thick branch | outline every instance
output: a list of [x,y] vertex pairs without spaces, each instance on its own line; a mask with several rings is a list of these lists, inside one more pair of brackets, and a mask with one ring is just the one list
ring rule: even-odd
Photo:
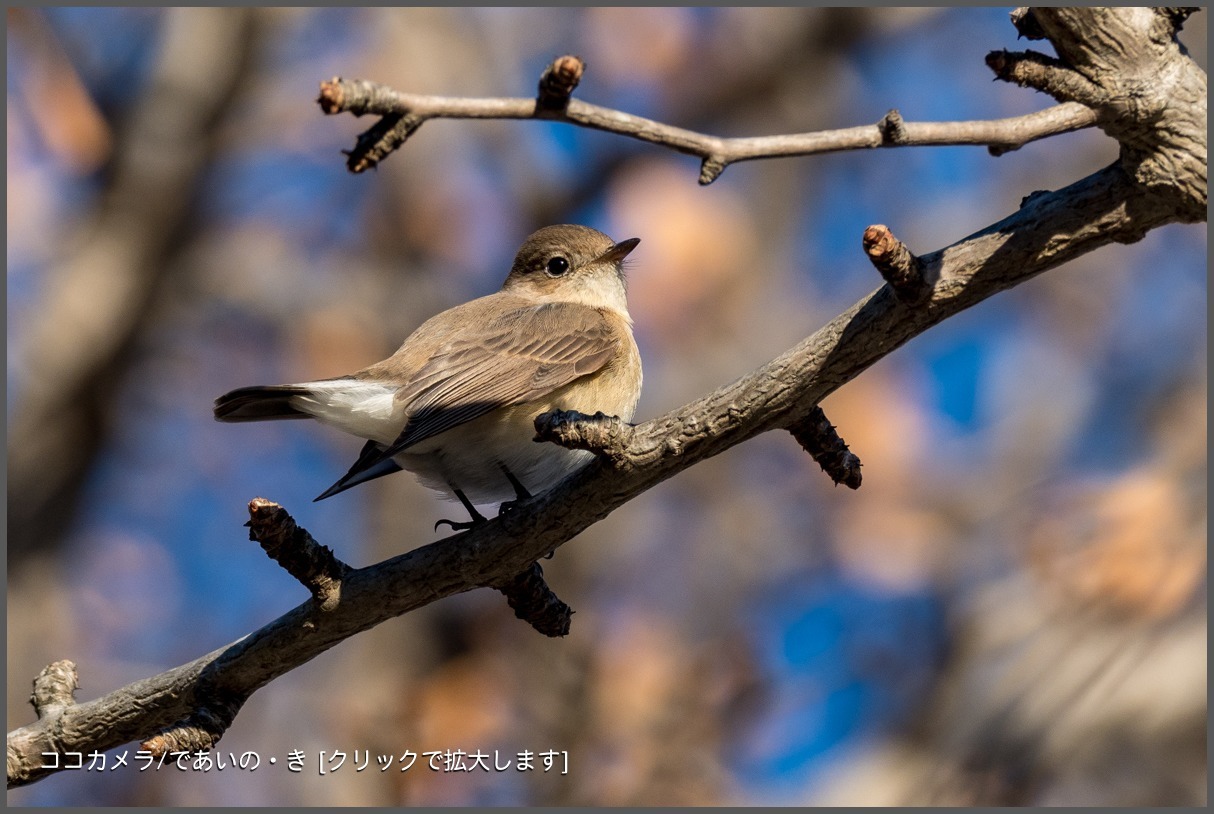
[[[702,158],[701,184],[711,183],[730,163],[763,158],[804,156],[836,151],[895,146],[951,145],[989,146],[996,152],[1005,152],[1041,138],[1094,125],[1096,116],[1079,104],[1064,104],[1031,114],[997,120],[953,122],[905,122],[899,118],[896,138],[890,138],[888,116],[881,123],[843,129],[787,135],[741,138],[724,138],[703,134],[570,98],[564,106],[547,107],[528,98],[458,98],[402,93],[373,82],[335,78],[322,84],[319,102],[325,113],[377,114],[396,122],[401,116],[413,116],[418,126],[428,119],[548,119],[624,135]],[[361,151],[365,143],[382,147],[386,142],[371,129],[360,138],[348,161],[351,171],[362,171],[387,155],[377,149],[367,162]]]
[[1158,10],[1147,8],[1049,8],[1016,11],[1020,23],[1048,38],[1058,54],[1058,59],[1031,52],[1016,54],[995,51],[987,60],[999,78],[1034,87],[1063,102],[1080,102],[1092,108],[1100,128],[1120,143],[1122,167],[1138,182],[1144,192],[1169,196],[1184,222],[1205,222],[1207,205],[1207,76],[1183,51],[1174,35],[1187,10]]
[[148,735],[220,703],[246,698],[255,690],[360,631],[444,597],[483,586],[500,585],[640,493],[695,464],[767,430],[790,427],[810,417],[818,401],[917,334],[988,297],[1104,244],[1138,240],[1147,229],[1175,220],[1175,213],[1140,195],[1137,186],[1115,165],[1059,191],[1035,196],[1012,216],[958,243],[921,258],[929,278],[937,281],[925,302],[908,308],[886,287],[870,295],[789,351],[743,378],[675,411],[632,428],[614,466],[594,464],[553,489],[478,527],[345,576],[338,605],[326,611],[310,600],[249,636],[183,666],[123,688],[97,700],[73,705],[8,734],[10,786],[32,782],[54,770],[41,768],[40,752],[107,749]]

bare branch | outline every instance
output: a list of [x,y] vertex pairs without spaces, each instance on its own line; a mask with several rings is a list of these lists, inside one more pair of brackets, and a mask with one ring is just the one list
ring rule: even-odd
[[1017,7],[1010,14],[1010,18],[1020,37],[1032,40],[1046,39],[1046,35],[1033,15],[1031,8],[1023,7]]
[[354,149],[344,153],[348,156],[347,167],[352,173],[360,173],[375,166],[390,154],[404,144],[411,135],[420,127],[423,120],[416,116],[407,114],[403,115],[393,114],[385,116],[371,128],[360,135]]
[[[9,786],[24,785],[57,770],[41,765],[40,753],[111,748],[183,720],[197,726],[196,711],[240,703],[257,689],[356,633],[446,596],[485,586],[499,586],[632,498],[689,467],[767,430],[796,426],[810,418],[819,400],[913,337],[959,311],[1103,244],[1136,241],[1147,229],[1175,220],[1175,212],[1161,206],[1142,206],[1137,186],[1115,165],[1059,191],[1036,196],[1010,217],[956,244],[921,258],[930,278],[938,280],[924,304],[909,310],[887,289],[878,290],[778,358],[741,379],[683,407],[623,432],[619,443],[606,441],[613,465],[590,466],[551,490],[480,526],[369,567],[352,571],[343,579],[339,603],[324,611],[311,599],[256,632],[195,661],[85,703],[76,704],[9,733]],[[576,442],[592,445],[590,427],[574,420]]]
[[1121,145],[1121,165],[1138,181],[1144,193],[1164,195],[1182,206],[1181,215],[1185,222],[1205,222],[1207,206],[1207,76],[1185,53],[1175,38],[1177,21],[1184,16],[1147,8],[1072,8],[1040,7],[1031,9],[1032,18],[1057,51],[1058,59],[1031,52],[1019,54],[996,52],[987,59],[999,77],[1043,90],[1061,101],[1078,101],[1092,108],[1100,128]]
[[321,84],[319,103],[326,114],[349,112],[359,116],[370,113],[382,116],[391,124],[378,124],[360,137],[347,163],[352,172],[360,172],[378,162],[403,142],[386,138],[383,131],[396,132],[402,117],[414,117],[409,135],[427,119],[541,119],[554,120],[631,137],[702,158],[700,184],[711,184],[731,163],[764,158],[805,156],[837,151],[895,146],[956,145],[988,146],[997,154],[1015,149],[1030,141],[1094,125],[1096,116],[1079,104],[1061,105],[1028,115],[995,120],[956,122],[905,122],[898,118],[897,138],[890,138],[888,115],[881,123],[844,129],[785,135],[743,138],[723,138],[707,135],[569,98],[562,107],[547,98],[544,90],[554,75],[573,76],[573,57],[561,57],[544,72],[540,100],[517,98],[457,98],[403,93],[367,80],[344,80],[338,77]]
[[[190,663],[81,704],[43,704],[39,720],[8,734],[9,787],[32,782],[56,770],[42,765],[41,753],[106,749],[159,732],[148,744],[162,750],[176,744],[213,745],[246,699],[260,687],[360,631],[444,597],[481,587],[505,588],[513,606],[551,613],[558,629],[562,604],[548,591],[534,563],[634,497],[686,469],[768,430],[787,429],[800,439],[824,419],[817,402],[916,335],[966,308],[1103,245],[1139,240],[1149,230],[1168,223],[1205,219],[1205,85],[1156,34],[1157,13],[1138,9],[1034,9],[1034,15],[1053,44],[1081,35],[1086,14],[1118,16],[1124,50],[1146,41],[1144,74],[1171,66],[1179,78],[1163,84],[1178,96],[1173,102],[1133,97],[1140,84],[1106,82],[1097,59],[1083,55],[1088,45],[1069,42],[1058,49],[1067,65],[1110,94],[1129,94],[1120,100],[1110,97],[1101,114],[1101,126],[1126,138],[1118,163],[1062,189],[1028,196],[1014,214],[967,238],[918,259],[925,287],[922,301],[909,308],[887,287],[881,288],[766,365],[700,399],[635,427],[603,415],[552,413],[536,421],[538,438],[597,453],[599,460],[546,493],[517,503],[514,509],[469,530],[366,568],[340,572],[340,589],[323,602],[309,600],[256,632]],[[334,109],[427,117],[531,118],[535,100],[455,100],[403,96],[371,84],[335,83],[321,94]],[[560,119],[657,142],[685,152],[725,161],[804,152],[745,154],[740,146],[773,140],[715,139],[570,100]],[[980,127],[991,124],[913,125],[888,116],[884,131],[900,142],[918,127]],[[887,138],[876,124],[868,129],[875,139]],[[371,109],[386,99],[400,109]]]
[[1087,106],[1094,106],[1103,101],[1104,95],[1097,86],[1056,58],[1035,51],[1015,52],[1002,50],[989,53],[986,59],[987,64],[999,79],[1043,92],[1059,100],[1079,102]]
[[585,66],[582,60],[575,56],[562,56],[553,61],[542,75],[538,86],[537,109],[545,111],[560,111],[566,109],[572,93],[578,84],[584,72]]
[[250,521],[246,524],[250,529],[250,539],[258,542],[270,557],[308,588],[322,610],[330,609],[339,600],[342,579],[351,571],[350,567],[336,558],[331,549],[316,542],[306,530],[298,526],[290,515],[278,505],[263,498],[254,498],[249,504]]
[[616,416],[609,416],[600,411],[590,417],[575,411],[554,410],[537,416],[534,423],[536,430],[535,442],[551,442],[567,448],[592,451],[615,467],[624,467],[628,462],[626,451],[631,438],[633,426],[624,422]]
[[209,751],[215,746],[234,720],[245,699],[241,698],[238,702],[218,706],[213,701],[191,713],[186,719],[164,730],[141,743],[141,749],[157,757],[175,752]]
[[843,484],[854,490],[859,488],[862,482],[861,462],[839,435],[820,407],[815,407],[805,420],[790,425],[789,431],[802,447],[832,479],[836,485]]
[[530,567],[511,578],[493,587],[505,595],[509,605],[515,612],[516,617],[529,623],[539,632],[550,637],[563,637],[569,633],[573,611],[569,606],[558,598],[545,582],[540,564],[536,561]]
[[912,304],[919,302],[929,289],[921,261],[884,225],[872,225],[865,230],[862,241],[864,249],[870,260],[888,283],[902,302]]
[[1153,10],[1165,19],[1172,29],[1174,34],[1179,32],[1183,27],[1189,16],[1201,10],[1201,7],[1160,7]]
[[56,714],[62,709],[74,703],[74,694],[78,686],[78,675],[75,663],[69,660],[60,660],[49,665],[41,671],[34,681],[34,688],[30,700],[39,718]]
[[74,239],[65,241],[65,253],[47,273],[46,298],[40,303],[17,365],[30,372],[13,410],[8,440],[9,553],[11,559],[58,542],[103,434],[109,402],[131,356],[130,349],[155,304],[155,297],[185,242],[179,238],[190,224],[193,198],[219,134],[223,116],[238,96],[240,84],[258,39],[252,12],[194,8],[169,12],[160,56],[149,85],[126,124],[107,176],[111,179],[97,210]]

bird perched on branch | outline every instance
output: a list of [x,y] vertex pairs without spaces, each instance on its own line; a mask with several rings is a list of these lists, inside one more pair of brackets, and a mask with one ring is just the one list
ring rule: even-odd
[[642,382],[641,362],[627,309],[623,263],[640,239],[617,242],[597,230],[573,224],[543,227],[525,240],[500,291],[441,312],[418,327],[392,356],[349,375],[295,384],[243,387],[217,398],[213,412],[218,421],[235,422],[311,418],[368,441],[350,470],[316,499],[325,499],[358,484],[403,469],[415,473],[424,485],[459,500],[471,514],[470,522],[438,521],[459,530],[485,521],[473,504],[502,502],[504,507],[548,489],[589,462],[594,453],[534,442],[534,417],[551,410],[601,411],[628,421],[634,413]]

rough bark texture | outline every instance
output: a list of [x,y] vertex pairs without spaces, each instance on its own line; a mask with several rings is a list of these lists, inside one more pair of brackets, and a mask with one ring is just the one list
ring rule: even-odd
[[[1143,9],[1037,9],[1020,15],[1023,27],[1037,26],[1055,45],[1062,60],[1027,76],[1066,102],[1092,104],[1100,126],[1123,145],[1119,162],[1060,190],[1030,196],[1016,213],[968,238],[919,258],[929,293],[915,305],[900,301],[889,286],[882,287],[770,363],[692,403],[633,428],[571,415],[553,417],[539,429],[544,440],[599,450],[600,461],[551,492],[520,504],[516,510],[485,524],[370,567],[343,573],[337,601],[308,601],[258,631],[181,667],[133,684],[91,702],[45,706],[41,720],[8,734],[9,786],[32,782],[50,773],[41,766],[40,752],[105,749],[164,730],[205,733],[188,743],[213,743],[250,693],[358,632],[441,598],[482,586],[499,586],[633,497],[695,464],[770,429],[793,428],[810,419],[819,401],[882,357],[949,316],[1102,245],[1137,241],[1149,230],[1168,223],[1205,220],[1205,75],[1182,54],[1174,39],[1175,15]],[[1000,77],[1025,78],[1016,66],[1042,66],[1038,59],[1005,52],[990,60]],[[1064,98],[1068,87],[1083,98]]]

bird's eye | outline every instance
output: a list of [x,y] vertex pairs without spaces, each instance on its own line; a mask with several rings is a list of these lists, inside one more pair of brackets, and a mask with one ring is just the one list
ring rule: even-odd
[[546,267],[547,273],[552,276],[561,276],[569,270],[569,263],[567,259],[559,255],[548,260]]

